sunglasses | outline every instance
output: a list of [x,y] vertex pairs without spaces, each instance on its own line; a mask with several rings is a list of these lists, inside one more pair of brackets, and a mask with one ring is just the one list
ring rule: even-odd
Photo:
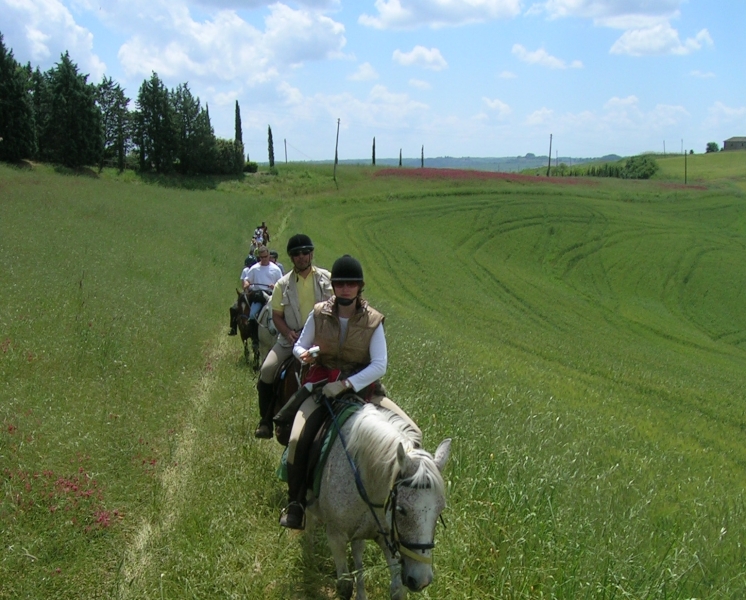
[[361,281],[333,281],[332,283],[333,287],[357,287],[361,285]]
[[294,250],[290,252],[290,256],[292,257],[296,257],[301,255],[305,256],[309,255],[312,251],[313,250],[306,249],[303,249],[299,250]]

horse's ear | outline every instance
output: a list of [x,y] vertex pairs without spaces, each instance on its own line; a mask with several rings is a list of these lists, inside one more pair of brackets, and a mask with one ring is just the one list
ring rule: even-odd
[[407,476],[412,468],[412,462],[410,458],[407,454],[401,442],[397,445],[397,459],[399,470],[402,475]]
[[442,472],[444,468],[450,453],[451,439],[447,438],[441,442],[436,451],[434,457],[434,461],[440,472]]

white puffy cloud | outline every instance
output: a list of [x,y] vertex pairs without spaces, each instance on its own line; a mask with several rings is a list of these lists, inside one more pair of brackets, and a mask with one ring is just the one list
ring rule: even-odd
[[425,81],[413,78],[408,81],[409,85],[417,89],[424,90],[431,90],[431,84]]
[[174,78],[189,79],[202,77],[227,81],[237,79],[253,85],[275,80],[280,72],[297,66],[307,61],[339,57],[346,42],[343,25],[322,14],[305,10],[295,10],[278,3],[272,5],[263,31],[246,22],[235,11],[221,10],[202,22],[194,20],[187,9],[171,3],[167,6],[154,4],[142,5],[148,22],[159,21],[159,28],[145,26],[120,47],[119,58],[129,75],[148,75],[152,71]]
[[518,59],[529,64],[534,64],[554,69],[579,68],[583,67],[582,61],[577,60],[572,61],[569,65],[563,60],[550,55],[542,48],[533,51],[529,51],[523,46],[519,44],[513,44],[512,52]]
[[359,65],[356,71],[348,77],[349,80],[354,81],[368,81],[378,79],[379,75],[373,66],[370,63],[366,62]]
[[575,17],[594,19],[595,24],[622,29],[634,27],[648,27],[675,17],[678,13],[679,8],[686,0],[549,0],[533,6],[531,11],[542,11],[547,13],[550,18]]
[[496,111],[499,119],[504,119],[513,112],[510,106],[498,99],[491,99],[486,97],[482,97],[483,101],[491,110]]
[[636,56],[659,55],[685,55],[699,50],[706,45],[712,45],[713,41],[706,29],[701,30],[693,37],[681,43],[678,31],[672,27],[671,21],[680,17],[680,8],[687,0],[547,0],[546,2],[533,5],[528,12],[533,14],[545,12],[550,18],[575,17],[592,19],[597,26],[607,27],[625,31],[609,50],[613,54]]
[[701,49],[703,45],[713,45],[712,40],[707,29],[701,30],[694,38],[690,38],[681,43],[678,32],[667,23],[663,23],[644,29],[631,29],[627,31],[615,42],[610,51],[613,54],[620,54],[634,56],[665,55],[685,55]]
[[746,106],[738,107],[729,107],[720,101],[716,101],[708,110],[708,116],[704,123],[705,127],[712,128],[724,125],[735,124],[739,127],[738,134],[746,119]]
[[98,83],[106,70],[106,66],[93,51],[93,35],[89,30],[77,24],[69,10],[58,0],[0,0],[0,13],[2,13],[2,29],[5,45],[13,50],[14,55],[19,62],[29,62],[46,70],[59,61],[61,55],[68,51],[72,60],[77,64],[81,73],[90,75],[89,82]]
[[511,18],[520,15],[521,0],[439,0],[435,2],[431,0],[375,0],[377,16],[362,14],[358,20],[359,24],[379,29],[411,29],[423,26],[437,27],[454,26],[502,18]]
[[447,63],[437,48],[432,48],[428,49],[418,45],[411,51],[406,53],[396,49],[393,54],[394,61],[404,66],[417,66],[432,70],[439,71],[447,68]]

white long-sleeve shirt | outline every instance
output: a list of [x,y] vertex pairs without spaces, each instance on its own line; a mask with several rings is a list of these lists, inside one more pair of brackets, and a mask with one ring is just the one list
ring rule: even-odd
[[[384,376],[387,369],[387,346],[383,326],[383,322],[376,327],[371,338],[369,349],[371,360],[370,364],[359,372],[347,378],[355,392],[358,391]],[[314,345],[315,333],[315,321],[311,312],[296,343],[293,348],[294,355],[298,358],[305,352]],[[345,338],[347,331],[349,319],[340,318],[340,345]]]

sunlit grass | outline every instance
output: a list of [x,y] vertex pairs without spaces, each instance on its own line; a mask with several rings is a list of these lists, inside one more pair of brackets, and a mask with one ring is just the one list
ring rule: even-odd
[[[0,597],[75,597],[162,598],[327,598],[333,595],[333,563],[321,535],[312,550],[276,524],[285,490],[274,474],[281,447],[250,436],[257,417],[253,374],[242,364],[240,345],[226,335],[227,311],[253,225],[267,220],[281,254],[286,237],[303,230],[315,240],[317,262],[326,266],[345,251],[362,259],[368,296],[385,314],[391,364],[385,382],[393,397],[421,424],[430,451],[446,436],[455,438],[448,470],[449,504],[437,534],[436,579],[424,598],[741,598],[746,590],[744,543],[746,338],[745,283],[746,198],[731,183],[708,180],[708,189],[684,189],[661,182],[592,181],[578,185],[461,180],[429,182],[376,176],[373,167],[339,168],[335,185],[329,166],[280,165],[280,176],[219,180],[206,186],[166,180],[147,185],[130,174],[107,172],[98,180],[55,174],[42,166],[28,173],[0,166],[0,285],[4,291],[0,325],[0,468],[3,476]],[[388,577],[377,548],[368,549],[370,598],[387,597]],[[78,490],[48,483],[77,481]],[[93,492],[74,505],[77,492]],[[22,478],[39,476],[27,489]]]

